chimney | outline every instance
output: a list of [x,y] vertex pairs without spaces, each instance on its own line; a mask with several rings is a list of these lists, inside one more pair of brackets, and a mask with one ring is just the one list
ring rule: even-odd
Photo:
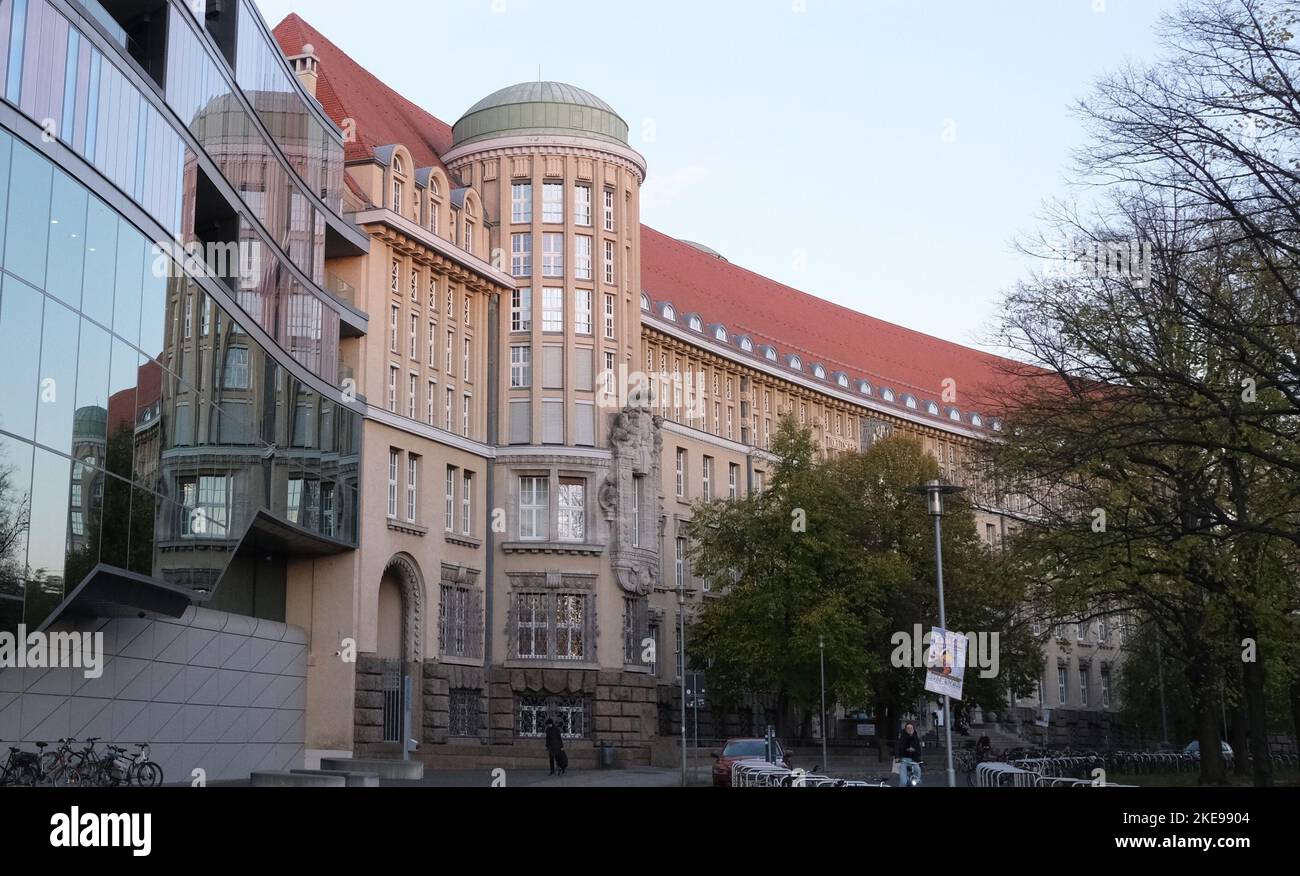
[[314,97],[316,97],[319,67],[319,61],[312,44],[308,43],[303,45],[301,53],[287,59],[298,80],[307,93]]

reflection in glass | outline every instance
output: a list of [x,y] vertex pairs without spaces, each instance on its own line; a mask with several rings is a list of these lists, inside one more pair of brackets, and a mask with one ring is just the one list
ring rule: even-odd
[[47,160],[24,144],[14,142],[10,173],[7,230],[5,250],[5,269],[39,287],[44,286],[50,223],[50,202],[53,167]]
[[75,309],[81,306],[83,266],[85,253],[86,218],[88,195],[82,186],[62,172],[55,172],[51,202],[50,235],[46,290]]
[[116,262],[113,330],[115,334],[133,344],[137,344],[139,340],[141,318],[140,309],[143,278],[146,268],[152,268],[152,260],[144,237],[123,219],[117,238],[118,246]]
[[4,351],[7,363],[4,379],[0,381],[0,429],[29,440],[33,437],[39,386],[40,334],[44,298],[40,293],[18,280],[6,276],[0,292],[0,350]]
[[80,319],[74,312],[51,298],[46,298],[42,331],[36,430],[36,442],[64,453],[70,452],[72,442],[73,414],[76,397],[77,357]]
[[28,444],[0,434],[0,631],[15,629],[22,619],[26,572],[25,572],[30,513],[31,471],[33,448]]
[[119,219],[112,210],[96,198],[91,198],[87,210],[86,244],[83,292],[81,303],[81,312],[108,328],[112,326],[114,302],[114,283]]
[[71,464],[67,458],[38,448],[35,452],[32,470],[31,527],[28,546],[25,621],[30,627],[38,626],[62,599],[69,584],[65,576],[69,514]]

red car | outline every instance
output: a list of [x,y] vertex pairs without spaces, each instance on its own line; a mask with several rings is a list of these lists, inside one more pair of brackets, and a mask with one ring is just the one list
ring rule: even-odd
[[[720,752],[712,752],[715,760],[712,770],[713,786],[718,787],[731,787],[731,767],[734,762],[747,759],[766,759],[766,741],[762,738],[741,738],[728,740]],[[774,743],[776,764],[790,768],[789,760],[782,745],[778,741]]]

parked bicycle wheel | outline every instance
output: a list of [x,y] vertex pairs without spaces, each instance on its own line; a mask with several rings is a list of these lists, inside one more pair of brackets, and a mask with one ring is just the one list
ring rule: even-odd
[[151,761],[144,761],[135,765],[132,769],[129,783],[142,787],[159,787],[163,781],[163,771],[157,764]]

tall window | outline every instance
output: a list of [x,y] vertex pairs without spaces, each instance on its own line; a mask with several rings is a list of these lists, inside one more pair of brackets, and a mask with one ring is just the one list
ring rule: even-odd
[[604,351],[604,370],[605,394],[611,398],[616,398],[616,392],[615,353],[610,351]]
[[604,189],[604,229],[611,232],[615,230],[615,192],[611,189]]
[[686,450],[678,448],[676,452],[675,483],[676,497],[683,498],[685,494],[686,460]]
[[1058,677],[1059,703],[1064,706],[1067,702],[1067,669],[1064,667],[1058,667]]
[[564,184],[555,182],[544,182],[543,187],[543,223],[564,223]]
[[390,291],[394,294],[398,294],[399,290],[400,276],[400,263],[396,258],[392,262],[390,270]]
[[445,395],[444,417],[445,429],[449,432],[453,431],[454,387],[447,387]]
[[687,541],[685,537],[677,537],[675,540],[675,586],[679,588],[684,588],[686,580],[686,551]]
[[471,374],[470,369],[472,355],[472,339],[467,337],[463,339],[463,347],[462,376],[465,381],[469,382]]
[[413,268],[409,274],[409,292],[412,303],[418,305],[419,301],[418,282],[419,275],[417,270]]
[[417,314],[412,313],[409,315],[408,332],[408,357],[413,360],[418,360],[418,355],[417,351],[418,343],[418,322],[419,318]]
[[739,465],[734,463],[730,463],[728,471],[728,490],[730,499],[736,499],[738,495]]
[[604,241],[604,281],[607,285],[616,283],[615,274],[615,245],[613,241]]
[[455,466],[447,466],[445,476],[444,515],[444,528],[446,532],[454,532],[455,512],[455,496],[456,474],[457,470]]
[[516,345],[511,347],[511,388],[528,388],[531,384],[531,347],[527,345]]
[[512,223],[530,223],[532,218],[532,183],[513,183],[512,188]]
[[520,540],[544,540],[549,535],[549,485],[548,478],[544,476],[522,476],[519,482],[520,501],[519,505],[520,523]]
[[433,321],[429,321],[427,331],[427,363],[429,368],[436,368],[436,343],[437,323]]
[[471,412],[471,397],[467,392],[462,399],[462,434],[465,438],[470,436]]
[[418,379],[418,373],[408,373],[408,399],[407,416],[412,419],[417,419]]
[[522,288],[511,291],[511,330],[515,332],[524,332],[531,331],[532,311],[531,288]]
[[417,502],[419,456],[412,454],[408,454],[407,465],[406,506],[406,519],[414,523],[417,519]]
[[587,235],[575,235],[575,279],[588,280],[592,279],[592,238]]
[[390,304],[390,352],[397,353],[399,349],[398,342],[400,307],[396,304]]
[[584,185],[577,185],[574,189],[574,221],[577,226],[590,226],[592,222],[592,203],[590,186]]
[[399,369],[397,365],[390,364],[389,371],[387,393],[387,411],[395,413],[397,409],[397,393],[398,375]]
[[1111,673],[1108,669],[1102,669],[1100,676],[1101,678],[1101,705],[1104,709],[1110,707]]
[[431,379],[427,382],[426,405],[426,425],[433,426],[435,422],[436,398],[436,388],[437,384],[435,380]]
[[554,599],[556,605],[555,618],[555,659],[581,660],[585,655],[586,594],[555,594]]
[[472,526],[473,476],[471,472],[465,471],[462,477],[461,518],[461,532],[465,535],[472,535]]
[[388,472],[388,517],[396,520],[398,513],[398,485],[399,463],[399,453],[397,449],[390,448]]
[[226,349],[222,377],[222,389],[244,390],[249,388],[249,352],[246,347],[231,346]]
[[560,233],[543,233],[543,277],[564,277],[564,235]]
[[563,288],[547,287],[543,291],[543,314],[542,327],[544,332],[562,332],[564,328]]
[[712,480],[713,458],[708,456],[704,456],[702,462],[702,493],[704,501],[711,501],[713,497],[712,494]]
[[591,307],[592,291],[578,288],[574,293],[575,311],[575,334],[590,335],[592,331],[592,318]]
[[399,175],[403,173],[403,164],[399,156],[394,156],[392,166],[392,200],[391,209],[395,212],[401,213],[403,208],[403,182],[399,179]]
[[549,606],[548,593],[517,593],[515,597],[517,656],[521,658],[540,657],[544,658],[549,655],[547,632],[548,632]]
[[632,547],[640,547],[641,541],[641,509],[643,476],[633,475],[633,484],[632,527]]
[[559,516],[558,521],[559,539],[563,541],[581,542],[585,537],[585,481],[578,479],[561,479],[559,489],[558,502]]
[[1081,705],[1085,707],[1088,705],[1089,689],[1089,673],[1088,668],[1081,666],[1079,669],[1079,688]]
[[532,274],[532,235],[528,233],[516,233],[511,235],[511,275],[518,277],[526,277]]

